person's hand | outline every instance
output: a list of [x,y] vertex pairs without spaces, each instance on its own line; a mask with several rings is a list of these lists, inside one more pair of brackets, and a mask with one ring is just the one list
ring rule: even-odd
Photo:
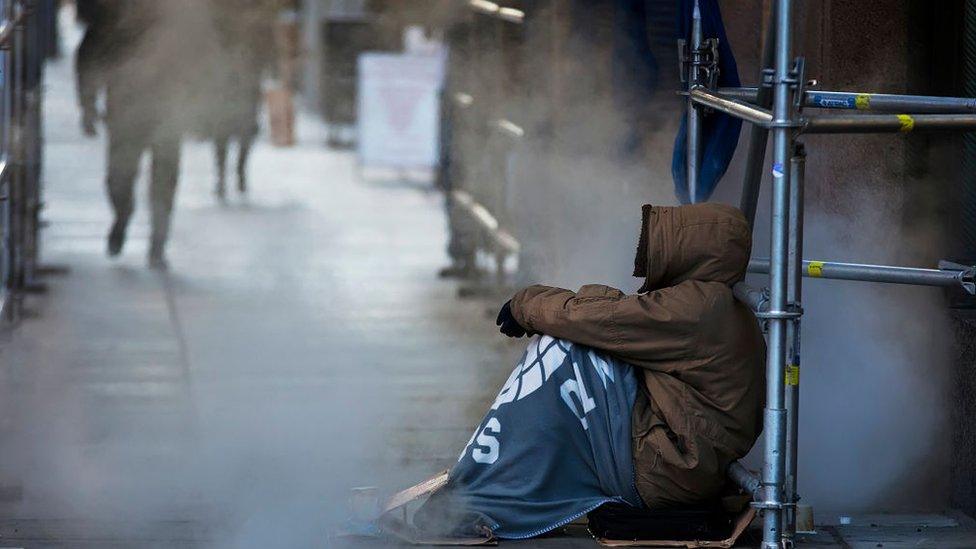
[[97,125],[98,117],[97,112],[93,109],[85,109],[82,114],[82,129],[85,136],[92,137],[97,136]]
[[526,329],[521,326],[514,317],[511,310],[511,299],[504,304],[500,310],[496,320],[496,325],[500,327],[500,332],[509,337],[519,338],[527,335]]

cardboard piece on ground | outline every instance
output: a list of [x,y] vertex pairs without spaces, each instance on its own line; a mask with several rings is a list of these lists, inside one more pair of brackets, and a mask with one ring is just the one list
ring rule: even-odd
[[484,531],[484,537],[434,538],[426,537],[414,527],[406,522],[404,513],[404,519],[396,517],[396,511],[404,509],[406,505],[419,499],[432,494],[447,484],[449,471],[445,470],[418,484],[397,493],[388,498],[381,506],[381,514],[378,523],[382,530],[409,544],[418,545],[443,546],[474,546],[497,545],[497,540],[489,530]]
[[424,496],[431,494],[447,484],[449,471],[445,470],[411,487],[390,496],[383,504],[381,508],[384,514],[401,507]]
[[277,86],[266,90],[265,95],[268,111],[271,140],[275,146],[288,147],[295,145],[295,115],[293,98],[290,90],[283,86]]
[[737,519],[732,533],[728,539],[713,541],[687,540],[613,540],[597,538],[598,542],[602,545],[610,547],[673,547],[693,549],[700,548],[710,548],[727,549],[731,548],[756,516],[756,508],[749,507],[742,512]]

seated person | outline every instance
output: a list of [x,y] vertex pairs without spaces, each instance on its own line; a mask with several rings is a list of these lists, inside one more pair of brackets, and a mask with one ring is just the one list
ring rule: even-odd
[[522,289],[503,307],[497,319],[503,333],[512,337],[535,336],[452,470],[447,485],[431,497],[414,517],[414,524],[424,531],[462,535],[492,532],[499,538],[517,539],[541,535],[610,502],[652,510],[706,503],[715,500],[727,483],[727,465],[748,453],[761,431],[765,389],[765,344],[756,319],[748,308],[734,299],[731,287],[744,277],[751,250],[751,230],[743,215],[733,207],[710,203],[675,207],[644,206],[634,276],[646,278],[636,296],[602,285],[586,285],[578,292],[537,285]]

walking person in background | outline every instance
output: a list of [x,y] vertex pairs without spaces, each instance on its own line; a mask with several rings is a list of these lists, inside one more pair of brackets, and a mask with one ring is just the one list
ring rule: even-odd
[[[107,189],[114,215],[107,241],[107,252],[110,257],[118,256],[123,249],[128,225],[134,209],[133,194],[142,154],[148,150],[152,160],[150,189],[151,227],[148,261],[150,268],[167,268],[165,252],[180,166],[181,144],[187,116],[192,116],[191,101],[200,51],[205,51],[207,32],[199,27],[199,4],[188,0],[76,0],[78,17],[87,27],[76,57],[77,82],[83,132],[94,137],[98,120],[104,119],[108,136]],[[102,91],[106,95],[104,117],[99,114],[97,100]]]
[[215,193],[220,200],[226,199],[226,168],[229,146],[235,140],[239,148],[236,166],[237,186],[240,193],[247,192],[247,164],[251,148],[259,130],[258,120],[262,97],[262,81],[266,73],[274,67],[275,49],[268,40],[273,34],[278,2],[267,0],[212,0],[212,12],[216,36],[219,46],[210,79],[208,95],[212,102],[202,131],[205,137],[213,141],[217,173]]

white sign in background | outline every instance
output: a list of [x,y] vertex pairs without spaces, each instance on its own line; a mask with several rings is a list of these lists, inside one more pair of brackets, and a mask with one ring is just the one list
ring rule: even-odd
[[439,116],[439,94],[442,86],[444,59],[443,54],[421,55],[376,53],[365,53],[359,56],[358,151],[361,164],[365,167],[419,169],[436,167],[438,160]]

